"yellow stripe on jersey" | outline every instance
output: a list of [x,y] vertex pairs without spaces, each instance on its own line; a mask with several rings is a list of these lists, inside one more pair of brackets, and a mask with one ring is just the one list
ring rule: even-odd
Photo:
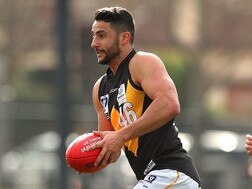
[[118,111],[119,110],[116,110],[113,106],[110,117],[111,123],[114,129],[115,131],[116,129],[116,131],[121,129],[122,128],[119,124],[120,114]]
[[138,118],[142,115],[142,112],[144,104],[144,99],[145,95],[144,91],[141,91],[134,88],[128,80],[127,86],[126,95],[126,97],[127,101],[131,103],[132,104],[132,108],[135,112]]
[[[145,93],[142,91],[136,89],[131,85],[129,81],[128,81],[127,85],[126,94],[126,103],[131,103],[130,110],[126,110],[132,112],[132,110],[138,119],[142,114],[144,102]],[[119,130],[124,126],[120,126],[120,112],[116,109],[113,106],[110,117],[112,125],[115,130]],[[127,146],[129,151],[130,151],[137,157],[138,142],[138,138],[136,138],[125,143],[125,146]]]
[[178,171],[177,170],[177,175],[175,181],[174,179],[173,183],[170,184],[165,187],[164,189],[169,189],[173,187],[178,181],[180,176],[180,172]]

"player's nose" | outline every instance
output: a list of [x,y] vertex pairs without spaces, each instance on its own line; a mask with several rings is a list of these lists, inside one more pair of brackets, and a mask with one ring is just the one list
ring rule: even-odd
[[91,43],[91,48],[95,49],[99,47],[99,45],[96,39],[95,38],[94,36]]

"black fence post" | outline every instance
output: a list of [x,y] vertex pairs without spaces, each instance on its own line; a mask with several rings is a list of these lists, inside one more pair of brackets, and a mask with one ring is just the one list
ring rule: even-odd
[[58,50],[58,63],[56,83],[57,87],[56,86],[57,91],[56,100],[57,105],[59,133],[61,137],[61,143],[59,151],[60,161],[59,179],[59,183],[58,188],[61,189],[67,189],[68,185],[67,168],[65,158],[65,149],[66,151],[65,143],[69,128],[69,113],[68,94],[68,90],[67,86],[68,82],[68,78],[67,55],[67,37],[68,15],[68,9],[67,0],[57,0],[57,6],[58,10],[57,11],[57,31],[56,33],[58,42],[57,46]]

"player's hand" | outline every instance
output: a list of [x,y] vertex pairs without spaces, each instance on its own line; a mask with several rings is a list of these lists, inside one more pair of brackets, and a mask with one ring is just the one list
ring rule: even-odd
[[94,166],[99,166],[101,169],[105,167],[109,164],[116,162],[120,156],[121,152],[121,149],[124,144],[123,138],[121,136],[120,137],[116,131],[94,131],[94,133],[102,137],[103,139],[100,141],[96,143],[87,150],[91,150],[102,147],[102,150],[95,163],[94,162]]
[[246,149],[248,154],[251,156],[252,156],[252,136],[248,134],[246,135],[245,148]]

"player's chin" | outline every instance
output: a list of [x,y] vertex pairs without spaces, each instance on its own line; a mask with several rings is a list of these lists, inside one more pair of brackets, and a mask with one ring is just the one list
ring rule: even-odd
[[98,61],[99,62],[104,60],[104,56],[103,53],[98,53],[96,54]]
[[107,63],[104,58],[98,58],[98,63],[101,65],[106,65]]

